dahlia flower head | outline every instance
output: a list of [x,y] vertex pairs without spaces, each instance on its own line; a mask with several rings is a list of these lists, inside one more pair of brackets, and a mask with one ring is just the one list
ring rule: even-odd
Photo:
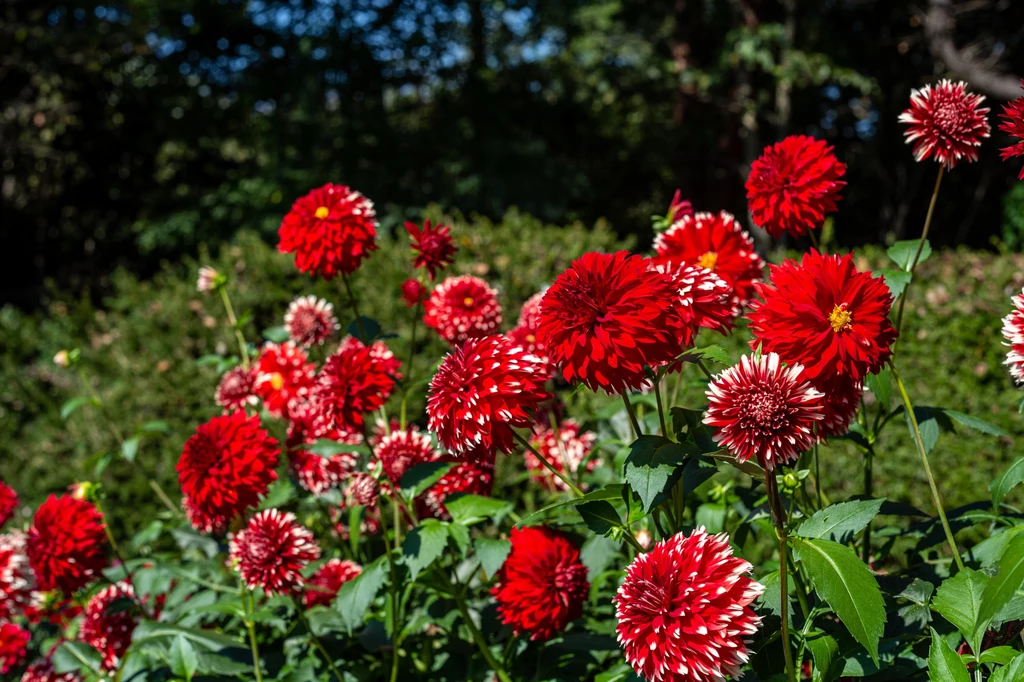
[[540,358],[548,367],[549,374],[553,374],[558,370],[550,361],[545,348],[538,338],[541,304],[546,290],[532,296],[522,305],[516,326],[508,332],[508,336],[518,345],[522,346],[525,351]]
[[21,665],[27,658],[27,646],[31,638],[30,632],[18,625],[10,622],[0,623],[0,673],[5,675],[13,669]]
[[482,279],[469,275],[445,278],[426,299],[424,322],[450,344],[457,346],[470,339],[481,338],[496,332],[503,321],[502,310],[497,297],[497,292]]
[[370,474],[366,472],[355,472],[346,477],[344,495],[345,505],[352,507],[373,507],[377,505],[379,499],[380,487],[376,479]]
[[752,239],[731,214],[722,211],[716,214],[703,212],[690,215],[684,215],[667,230],[657,235],[654,244],[656,263],[672,262],[677,264],[694,265],[709,269],[732,287],[738,305],[745,306],[754,293],[754,283],[760,281],[763,275],[764,262],[757,253]]
[[36,580],[38,589],[43,591],[58,590],[70,595],[93,581],[107,565],[107,541],[103,516],[91,502],[67,495],[57,496],[51,494],[38,508],[26,536],[25,545],[31,568]]
[[401,285],[401,297],[405,307],[410,308],[414,307],[425,302],[429,296],[429,292],[416,278],[409,278]]
[[111,608],[115,603],[125,599],[134,600],[134,589],[129,583],[123,581],[114,585],[110,585],[94,595],[88,602],[84,610],[78,638],[102,653],[102,666],[108,671],[116,670],[122,657],[131,643],[133,631],[140,621],[135,607],[125,608]]
[[776,239],[786,233],[797,239],[822,226],[826,213],[836,212],[840,191],[847,183],[841,180],[846,171],[846,166],[835,158],[832,145],[805,135],[793,135],[765,148],[761,156],[753,162],[746,184],[748,204],[753,220]]
[[53,665],[51,658],[47,657],[38,659],[28,666],[20,679],[20,682],[76,682],[81,679],[76,673],[72,672],[58,674]]
[[337,185],[329,183],[296,200],[291,209],[284,217],[278,232],[280,239],[278,249],[281,253],[295,253],[295,266],[301,271],[330,281],[339,274],[350,275],[377,248],[376,239],[377,221],[373,204],[368,198],[344,185]]
[[315,365],[309,362],[306,352],[291,340],[280,344],[269,342],[265,344],[255,364],[256,378],[254,388],[257,395],[262,399],[267,410],[274,417],[287,418],[298,405],[309,399],[315,382]]
[[12,488],[2,481],[0,481],[0,528],[13,518],[19,502],[17,494]]
[[900,114],[899,121],[907,125],[905,133],[906,143],[914,145],[913,151],[915,160],[919,162],[932,158],[951,171],[961,160],[976,161],[982,140],[990,136],[990,126],[985,115],[991,110],[980,106],[984,100],[984,96],[968,92],[966,83],[962,81],[955,83],[944,78],[933,86],[927,85],[920,89],[912,91],[909,108]]
[[364,440],[362,433],[351,427],[329,423],[326,419],[320,417],[315,403],[310,401],[301,404],[292,411],[289,421],[286,444],[290,448],[312,444],[319,440],[329,440],[347,444],[361,445]]
[[1010,349],[1004,362],[1008,366],[1010,374],[1018,384],[1024,384],[1024,289],[1021,294],[1011,297],[1014,308],[1002,321],[1002,335]]
[[763,300],[754,302],[749,317],[751,330],[755,337],[752,348],[760,344],[763,351],[777,353],[786,364],[801,364],[810,382],[820,391],[827,394],[840,382],[861,382],[867,374],[878,372],[891,356],[897,332],[888,319],[892,299],[884,280],[856,269],[852,255],[823,255],[813,250],[804,254],[800,263],[789,260],[771,267],[770,282],[757,284],[757,290]]
[[818,441],[825,442],[831,437],[847,434],[856,415],[863,393],[863,383],[850,380],[842,380],[833,384],[822,400],[822,418],[815,428]]
[[31,603],[34,589],[34,579],[26,550],[26,535],[19,531],[0,535],[0,622],[9,620],[24,613]]
[[[588,431],[582,431],[580,425],[573,420],[569,419],[559,423],[557,432],[549,426],[535,428],[530,443],[555,469],[573,479],[580,467],[590,454],[596,439],[596,434]],[[526,450],[523,455],[526,466],[532,478],[550,490],[569,491],[569,486],[546,467],[533,452]],[[593,471],[598,463],[597,458],[591,458],[586,465],[586,471]]]
[[381,438],[374,449],[375,456],[381,462],[384,474],[395,486],[400,485],[402,477],[415,465],[434,461],[440,458],[441,454],[434,446],[428,434],[421,432],[413,425],[408,428],[392,430]]
[[453,263],[457,249],[450,234],[451,229],[448,225],[432,224],[430,220],[426,220],[422,227],[407,221],[404,226],[410,237],[412,248],[416,254],[414,258],[414,268],[425,268],[431,281],[435,279],[437,272],[444,269]]
[[516,635],[528,636],[531,641],[546,641],[564,631],[568,624],[580,617],[589,589],[586,569],[581,561],[579,551],[569,537],[560,531],[542,526],[513,528],[510,534],[511,551],[496,576],[497,580],[491,592],[495,599],[499,617],[504,624],[510,626]]
[[198,273],[196,287],[197,293],[209,294],[214,292],[225,283],[226,279],[215,269],[209,266],[200,266]]
[[610,394],[639,389],[649,384],[644,367],[654,367],[673,360],[683,351],[680,342],[684,332],[682,320],[665,302],[675,299],[676,288],[670,277],[649,266],[648,260],[624,250],[612,254],[590,253],[582,255],[557,277],[542,299],[537,337],[553,363],[561,368],[565,381],[582,383],[592,390],[601,389]]
[[449,522],[452,518],[446,506],[447,499],[452,495],[460,493],[488,496],[492,493],[494,478],[494,464],[492,458],[489,464],[485,461],[458,462],[435,483],[415,500],[417,515],[422,518],[433,518]]
[[380,350],[374,344],[369,348],[353,339],[354,343],[343,343],[336,352],[327,359],[320,372],[311,398],[316,429],[362,430],[364,422],[364,414],[375,411],[384,405],[395,386],[395,380],[392,370],[394,366],[381,358]]
[[268,596],[276,594],[289,594],[304,586],[302,571],[307,564],[319,558],[320,550],[311,532],[297,523],[294,514],[283,513],[276,509],[269,509],[257,513],[251,518],[246,526],[230,540],[229,555],[247,586],[253,590],[262,589]]
[[300,347],[306,347],[323,344],[341,327],[334,313],[333,305],[328,302],[313,295],[299,297],[290,303],[284,318],[284,325],[290,339]]
[[445,356],[430,383],[427,402],[429,428],[436,433],[440,445],[461,458],[476,450],[511,452],[515,449],[512,428],[530,426],[537,403],[549,396],[543,385],[546,377],[544,363],[537,357],[529,354],[507,337],[495,335],[468,341]]
[[253,368],[238,366],[224,373],[218,385],[215,395],[215,400],[218,405],[224,408],[225,412],[233,412],[239,410],[244,410],[259,405],[259,397],[256,393],[256,373]]
[[[340,452],[324,456],[302,449],[295,449],[288,452],[289,467],[296,480],[302,488],[316,497],[322,497],[329,491],[340,487],[343,481],[358,468],[358,455],[354,452]],[[350,444],[359,444],[362,439],[354,433]]]
[[[379,369],[398,380],[403,378],[401,371],[401,362],[389,348],[385,342],[381,340],[371,341],[369,346],[370,352],[369,356]],[[345,336],[339,345],[339,351],[348,352],[366,347],[362,341],[352,336]]]
[[699,266],[679,265],[668,261],[652,265],[654,268],[671,278],[676,294],[673,300],[675,313],[681,318],[683,334],[681,342],[684,347],[691,347],[695,337],[701,328],[707,328],[725,334],[733,327],[740,311],[736,303],[732,288],[722,279],[712,271]]
[[[1019,140],[1010,146],[1001,149],[1001,157],[1004,161],[1012,158],[1024,156],[1024,97],[1019,97],[1004,106],[1000,116],[1002,120],[999,125],[1000,130]],[[1017,178],[1024,181],[1024,167],[1022,167]],[[1022,89],[1024,89],[1024,79],[1022,79]]]
[[308,609],[317,606],[330,606],[337,595],[342,585],[360,575],[363,569],[356,561],[335,559],[329,560],[317,569],[315,573],[306,582],[303,594],[303,605]]
[[722,372],[709,383],[707,394],[709,404],[703,423],[715,428],[714,441],[729,450],[741,463],[754,457],[763,468],[772,472],[778,465],[796,461],[802,452],[811,448],[815,442],[814,426],[823,418],[823,395],[807,381],[799,364],[784,367],[777,353],[767,353],[759,357],[743,356],[738,364]]
[[279,444],[263,430],[258,416],[249,417],[239,411],[226,415],[218,416],[199,426],[196,431],[186,442],[176,469],[183,494],[183,506],[190,522],[197,530],[208,533],[219,533],[224,531],[232,521],[246,510],[257,506],[277,476],[275,471],[279,456]]

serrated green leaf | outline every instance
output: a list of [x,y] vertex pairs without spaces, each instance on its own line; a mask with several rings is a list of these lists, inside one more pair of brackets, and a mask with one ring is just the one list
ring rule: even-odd
[[683,443],[675,443],[664,437],[649,435],[640,437],[632,444],[624,466],[624,474],[627,482],[640,498],[645,513],[650,510],[657,495],[662,492],[675,468],[685,463],[686,457],[693,453]]
[[940,584],[932,603],[933,609],[958,629],[974,651],[980,650],[980,643],[987,623],[983,624],[979,619],[983,593],[990,580],[989,575],[967,568]]
[[1004,667],[995,670],[989,680],[989,682],[1024,682],[1024,654],[1019,654]]
[[353,320],[349,325],[347,329],[347,334],[361,341],[365,344],[368,344],[381,335],[382,328],[380,324],[375,320],[366,316],[360,316],[357,320]]
[[970,677],[966,666],[962,660],[943,638],[932,628],[930,628],[932,640],[928,661],[929,678],[931,682],[970,682]]
[[704,360],[708,360],[720,364],[728,365],[732,364],[729,354],[725,349],[717,345],[710,345],[705,347],[691,349],[682,354],[679,359],[685,362],[695,362],[699,359]]
[[876,374],[868,374],[865,378],[865,384],[870,392],[874,395],[877,401],[882,407],[884,414],[888,412],[891,399],[891,374],[888,368],[884,368]]
[[1013,462],[1003,474],[990,483],[989,488],[991,493],[994,506],[998,508],[1008,492],[1024,481],[1024,457],[1019,457]]
[[914,259],[920,246],[920,255],[917,259],[917,265],[927,260],[932,252],[930,242],[925,239],[922,245],[919,239],[895,242],[886,252],[887,256],[903,271],[910,272],[914,266]]
[[259,510],[263,510],[281,507],[287,504],[296,498],[296,491],[294,486],[289,479],[280,478],[273,482],[269,488],[266,496],[261,502],[259,506]]
[[460,554],[465,557],[470,544],[470,534],[469,527],[458,523],[446,523],[445,525],[449,533],[449,537],[453,540]]
[[386,580],[387,572],[387,556],[381,556],[369,565],[365,566],[361,574],[355,578],[343,584],[333,605],[334,609],[340,614],[349,633],[362,624],[365,618],[367,610]]
[[221,676],[238,678],[252,672],[252,664],[244,664],[227,657],[210,652],[200,651],[197,654],[197,674]]
[[776,616],[781,617],[781,608],[782,602],[781,585],[780,581],[781,577],[779,571],[771,571],[761,576],[758,581],[764,586],[764,590],[758,599],[759,608],[764,610]]
[[1017,534],[1011,541],[999,562],[997,574],[991,578],[983,593],[978,616],[978,624],[986,624],[994,618],[1016,595],[1017,591],[1024,582],[1024,535]]
[[1009,432],[995,425],[981,419],[953,410],[946,408],[942,408],[942,412],[952,420],[962,425],[988,435],[999,437],[1010,436]]
[[1007,665],[1013,661],[1017,656],[1019,652],[1013,648],[1008,646],[998,646],[984,650],[978,660],[983,664],[990,664]]
[[795,534],[805,538],[823,538],[844,544],[850,541],[855,534],[865,528],[878,513],[885,499],[851,501],[835,504],[820,510],[804,522],[796,529]]
[[470,494],[454,494],[445,499],[445,507],[455,523],[470,525],[489,519],[499,522],[513,507],[510,501]]
[[868,652],[873,662],[878,665],[878,643],[883,633],[886,617],[882,595],[876,580],[867,567],[850,548],[828,540],[796,538],[792,539],[795,557],[804,567],[819,596],[828,603],[853,636]]
[[439,521],[435,519],[427,519],[417,526],[408,534],[403,543],[403,552],[402,563],[408,567],[412,580],[415,580],[418,574],[440,557],[447,545],[447,540],[449,536],[448,529]]
[[622,521],[620,516],[609,502],[602,500],[597,500],[578,505],[576,509],[590,530],[599,535],[604,535],[613,529],[622,525]]
[[178,677],[190,681],[197,671],[199,663],[196,651],[185,637],[178,635],[174,639],[171,645],[169,662],[172,673]]
[[583,544],[580,549],[580,560],[586,568],[588,573],[588,578],[592,583],[595,578],[610,567],[615,558],[621,555],[621,544],[614,540],[602,536],[592,535]]
[[427,462],[418,464],[412,467],[402,476],[401,485],[403,495],[408,499],[414,499],[423,493],[438,481],[457,464],[453,462]]
[[56,673],[61,674],[75,672],[87,671],[95,673],[100,671],[103,658],[102,654],[94,648],[83,642],[70,640],[62,642],[52,655],[52,662]]
[[912,280],[912,276],[910,273],[895,269],[878,269],[873,272],[873,276],[877,278],[883,278],[884,282],[890,290],[890,295],[894,300],[900,296]]
[[508,556],[511,550],[511,543],[507,540],[484,538],[477,538],[474,542],[474,547],[483,569],[488,579],[493,578],[504,563]]

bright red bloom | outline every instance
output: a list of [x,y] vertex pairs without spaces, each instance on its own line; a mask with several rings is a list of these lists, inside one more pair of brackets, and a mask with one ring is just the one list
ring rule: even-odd
[[637,556],[626,572],[626,577],[615,597],[618,639],[624,650],[626,660],[640,676],[651,682],[721,682],[727,677],[739,678],[741,666],[748,660],[749,652],[744,637],[754,634],[760,625],[760,619],[748,606],[763,592],[763,586],[748,577],[752,565],[733,555],[726,534],[712,536],[699,528],[688,536],[678,534],[656,544],[651,551]]
[[835,158],[832,145],[805,135],[793,135],[765,148],[761,156],[753,162],[746,184],[748,204],[753,220],[776,239],[785,233],[797,238],[822,226],[826,214],[837,210],[836,202],[840,199],[839,192],[847,184],[840,179],[846,173],[846,166]]
[[0,674],[6,674],[12,669],[23,664],[27,656],[27,645],[31,638],[30,633],[21,626],[8,622],[0,624]]
[[675,288],[675,311],[680,317],[683,323],[682,344],[687,347],[691,346],[694,338],[701,328],[706,328],[726,334],[732,327],[741,310],[736,303],[732,288],[714,272],[699,266],[676,265],[670,261],[653,265],[657,270],[669,276]]
[[307,295],[296,299],[289,304],[284,320],[284,326],[291,340],[300,346],[305,347],[324,343],[335,332],[340,328],[339,322],[335,316],[332,304],[313,295]]
[[425,302],[430,293],[416,278],[408,278],[402,285],[401,290],[403,303],[408,308],[413,307]]
[[491,591],[497,603],[499,616],[504,624],[511,626],[516,635],[527,634],[532,641],[545,641],[561,633],[569,623],[581,617],[589,586],[586,569],[581,561],[578,549],[565,533],[542,526],[513,528],[510,535],[511,551],[497,575],[497,583]]
[[[552,465],[564,475],[568,469],[570,480],[576,474],[580,466],[589,455],[596,440],[596,434],[586,431],[582,432],[578,423],[571,419],[562,421],[559,425],[557,434],[549,425],[534,431],[530,443]],[[568,486],[556,476],[530,451],[526,450],[524,454],[525,464],[533,479],[551,490],[569,491]],[[593,471],[598,463],[597,458],[591,458],[586,464],[586,471]]]
[[967,92],[967,84],[963,81],[956,83],[944,79],[934,86],[928,85],[911,93],[911,106],[899,115],[899,121],[908,125],[904,135],[908,144],[913,143],[915,160],[920,162],[931,157],[951,171],[962,158],[972,162],[976,161],[982,140],[990,136],[990,127],[985,115],[991,110],[979,106],[986,97]]
[[860,382],[840,381],[834,384],[822,400],[822,419],[816,426],[818,440],[825,441],[830,437],[843,435],[847,433],[860,405],[861,397],[863,393],[863,386]]
[[459,345],[468,339],[484,337],[496,331],[502,322],[502,310],[497,297],[497,292],[481,279],[470,275],[447,278],[436,287],[425,303],[424,322],[450,344]]
[[[401,430],[401,423],[398,417],[391,415],[386,424],[379,416],[375,418],[373,427],[366,440],[372,449],[378,447],[383,438],[391,432]],[[409,427],[415,429],[415,425]]]
[[380,351],[372,347],[367,347],[356,341],[355,343],[343,344],[325,363],[318,377],[312,398],[318,429],[328,429],[361,430],[364,422],[364,414],[375,411],[384,405],[395,385],[395,380],[389,372],[389,365],[380,358]]
[[0,621],[10,620],[14,617],[23,613],[30,605],[33,594],[34,580],[26,551],[26,538],[23,533],[16,531],[8,534],[0,535]]
[[709,404],[704,423],[717,429],[713,440],[730,450],[740,463],[753,457],[768,471],[796,459],[815,442],[813,427],[822,419],[822,394],[807,381],[799,364],[783,367],[777,354],[769,353],[756,359],[751,356],[742,357],[740,363],[719,374],[709,385],[707,393]]
[[531,414],[538,402],[549,397],[543,386],[545,376],[543,364],[534,356],[528,354],[506,337],[497,335],[468,341],[445,356],[431,381],[427,404],[430,429],[436,433],[440,443],[451,452],[463,456],[475,449],[498,450],[508,453],[514,450],[512,427],[525,427],[531,423]]
[[[1020,140],[1010,146],[1001,149],[1001,156],[1004,161],[1016,157],[1024,156],[1024,95],[1003,106],[1003,110],[1000,116],[1003,120],[999,125],[1000,130]],[[1024,180],[1024,167],[1022,167],[1017,179]],[[1024,89],[1024,79],[1022,79],[1022,89]]]
[[222,532],[232,520],[246,510],[257,505],[277,476],[275,471],[279,456],[278,442],[262,430],[258,416],[248,417],[241,411],[213,418],[197,428],[196,433],[185,442],[182,455],[176,468],[184,497],[183,504],[189,519],[195,528],[204,532]]
[[231,412],[244,409],[258,405],[259,399],[255,392],[256,374],[252,369],[239,366],[228,371],[222,376],[216,391],[215,398],[217,404],[224,408],[225,412]]
[[256,376],[255,389],[258,396],[263,399],[267,411],[273,416],[287,418],[298,405],[308,399],[315,382],[315,366],[309,362],[306,352],[290,340],[281,344],[265,343],[255,367]]
[[897,333],[888,319],[892,298],[884,280],[856,270],[852,255],[823,255],[812,249],[799,264],[789,260],[771,267],[771,283],[758,283],[757,290],[764,300],[754,302],[749,317],[751,330],[765,352],[776,352],[785,363],[803,365],[807,377],[819,391],[828,394],[835,383],[844,379],[859,382],[869,373],[877,373],[892,354],[891,347]]
[[19,503],[17,493],[4,482],[0,480],[0,527],[2,527],[13,517]]
[[691,216],[685,215],[666,231],[657,235],[654,244],[656,255],[654,260],[659,263],[670,262],[688,265],[696,265],[711,270],[732,287],[740,305],[746,305],[754,292],[754,283],[762,279],[764,262],[757,253],[752,239],[740,226],[731,214],[724,211],[717,214],[707,213],[697,213]]
[[421,228],[414,223],[406,221],[405,227],[410,237],[412,247],[416,254],[413,267],[426,269],[432,282],[435,278],[437,271],[445,269],[449,265],[454,262],[454,256],[457,250],[452,239],[449,226],[438,224],[433,226],[428,219]]
[[137,607],[122,602],[133,600],[134,591],[131,585],[125,582],[106,587],[91,598],[85,608],[81,627],[79,631],[79,639],[98,650],[103,656],[103,667],[110,672],[117,669],[121,658],[131,643],[132,634],[139,621]]
[[232,538],[230,545],[230,557],[236,564],[242,578],[250,589],[263,589],[268,595],[289,593],[302,587],[304,580],[301,572],[309,562],[314,561],[319,557],[320,550],[311,532],[297,523],[293,514],[280,512],[276,508],[259,512],[251,518],[246,527]]
[[60,674],[56,673],[51,658],[47,657],[34,661],[26,670],[21,677],[20,682],[76,682],[81,679],[76,673],[72,672]]
[[318,605],[325,606],[330,606],[342,585],[360,575],[363,568],[358,564],[350,560],[331,559],[321,566],[306,583],[303,599],[304,606],[308,609]]
[[[370,357],[380,370],[399,380],[403,378],[401,371],[401,362],[388,347],[384,341],[378,340],[370,343]],[[339,346],[339,352],[346,352],[364,348],[365,344],[355,337],[346,336]]]
[[[358,455],[353,452],[342,452],[333,454],[328,457],[323,457],[308,450],[291,450],[288,454],[290,469],[301,487],[317,497],[322,496],[330,490],[339,487],[346,477],[358,467]],[[361,438],[355,439],[357,444],[361,442]]]
[[39,589],[46,591],[57,589],[69,594],[87,585],[107,566],[106,550],[107,546],[103,516],[91,502],[67,496],[55,496],[51,494],[39,507],[27,534],[26,548],[32,570],[36,577]]
[[492,493],[494,464],[491,459],[489,464],[475,461],[458,463],[441,477],[436,483],[415,500],[418,515],[422,518],[431,517],[450,522],[451,517],[445,505],[447,498],[455,493],[465,493],[486,496]]
[[414,426],[406,430],[395,430],[381,439],[375,449],[375,456],[381,461],[384,474],[392,483],[399,485],[403,476],[415,465],[433,461],[439,458],[440,454],[435,448],[428,435],[418,431]]
[[588,253],[575,260],[569,268],[557,277],[543,297],[538,336],[553,363],[561,367],[563,376],[569,382],[579,381],[593,390],[600,388],[609,393],[621,393],[629,389],[638,389],[647,383],[644,366],[655,366],[672,360],[681,353],[682,321],[665,303],[674,298],[674,287],[669,277],[648,266],[648,260],[620,250],[613,254]]
[[1014,308],[1003,320],[1002,334],[1010,349],[1004,362],[1008,367],[1012,376],[1018,384],[1024,383],[1024,289],[1021,294],[1011,297]]
[[377,223],[373,203],[361,194],[343,185],[327,184],[298,199],[284,218],[279,229],[280,242],[277,249],[282,253],[295,253],[295,265],[301,271],[330,280],[340,274],[350,274],[379,246],[375,243]]

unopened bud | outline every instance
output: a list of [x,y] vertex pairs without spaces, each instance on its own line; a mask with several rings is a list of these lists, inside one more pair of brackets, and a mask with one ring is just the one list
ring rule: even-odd
[[215,269],[209,266],[201,266],[199,271],[196,288],[198,292],[206,294],[214,292],[226,283],[226,278]]

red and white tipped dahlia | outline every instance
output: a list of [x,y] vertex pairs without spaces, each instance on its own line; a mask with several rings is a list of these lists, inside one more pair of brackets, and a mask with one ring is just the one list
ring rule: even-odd
[[107,565],[107,542],[103,516],[91,502],[67,496],[55,496],[51,494],[38,508],[26,538],[26,549],[31,567],[40,590],[46,591],[58,589],[69,594],[85,586],[97,577]]
[[245,528],[235,535],[230,542],[230,557],[236,564],[242,578],[250,589],[263,589],[268,595],[289,593],[303,586],[303,577],[301,572],[309,562],[314,561],[319,557],[320,550],[311,532],[297,523],[293,514],[280,512],[276,508],[259,512],[251,518]]
[[822,226],[826,213],[837,211],[840,190],[847,184],[841,179],[847,167],[835,157],[832,146],[806,135],[793,135],[765,148],[761,156],[753,162],[746,184],[748,204],[753,220],[776,239],[786,232],[794,237],[800,237]]
[[303,603],[307,609],[317,605],[330,606],[342,585],[360,575],[363,568],[358,564],[349,560],[330,559],[316,571],[306,583],[303,595]]
[[684,323],[682,341],[684,346],[691,346],[694,338],[701,328],[706,328],[726,334],[732,327],[741,310],[736,303],[732,288],[714,272],[699,266],[679,265],[669,262],[654,264],[654,268],[670,277],[676,290],[675,303],[675,311]]
[[[384,341],[379,340],[371,342],[369,356],[376,364],[380,370],[400,380],[404,377],[400,371],[401,362],[389,348]],[[339,345],[339,352],[346,352],[358,349],[364,348],[365,344],[357,338],[350,336],[346,336]]]
[[16,531],[11,533],[0,535],[0,621],[9,620],[23,613],[30,604],[33,596],[34,580],[26,550],[26,538],[23,532]]
[[481,279],[470,275],[445,278],[426,299],[424,322],[450,344],[459,345],[472,338],[481,338],[496,332],[502,321],[502,310],[497,297],[497,292]]
[[258,416],[248,417],[242,412],[235,412],[228,415],[219,416],[198,427],[196,433],[185,442],[182,455],[176,468],[184,497],[183,506],[193,527],[204,532],[223,532],[232,520],[248,508],[255,507],[277,476],[275,471],[279,456],[278,442],[262,430]]
[[852,255],[823,255],[812,249],[799,263],[789,260],[771,267],[770,283],[758,283],[757,289],[764,301],[754,301],[749,317],[750,329],[765,352],[776,352],[785,363],[803,365],[807,377],[819,391],[828,394],[839,381],[861,382],[868,373],[877,373],[892,354],[891,346],[898,334],[888,319],[892,299],[884,280],[856,269]]
[[726,534],[709,536],[702,527],[687,536],[678,534],[656,544],[650,552],[639,555],[627,569],[626,576],[615,597],[618,639],[624,649],[626,661],[648,682],[721,682],[727,677],[739,677],[741,667],[750,657],[744,637],[754,634],[760,625],[760,618],[748,607],[763,591],[763,586],[748,577],[752,565],[733,555]]
[[375,449],[375,455],[381,462],[385,476],[395,485],[399,485],[402,478],[409,469],[418,464],[434,461],[440,457],[440,453],[436,450],[429,436],[425,433],[420,432],[414,427],[405,430],[397,429],[381,438]]
[[79,639],[98,650],[103,655],[103,667],[109,671],[116,670],[123,655],[131,643],[132,634],[138,623],[138,619],[135,607],[121,608],[111,608],[116,602],[133,599],[134,591],[131,585],[123,581],[115,585],[108,586],[93,596],[86,605],[79,633]]
[[575,260],[568,269],[559,275],[544,295],[538,331],[538,338],[552,362],[561,367],[563,376],[569,382],[579,381],[593,390],[602,389],[609,393],[620,393],[646,385],[645,366],[655,366],[673,360],[681,351],[682,321],[664,302],[674,299],[675,289],[669,276],[649,267],[649,262],[642,257],[620,251],[613,254],[588,253]]
[[215,399],[217,404],[224,408],[225,412],[231,412],[244,409],[258,405],[259,401],[255,388],[256,380],[256,372],[252,369],[239,366],[230,370],[223,375],[216,390]]
[[[393,416],[388,419],[386,424],[379,416],[375,418],[373,427],[366,440],[372,449],[378,447],[382,439],[391,432],[401,430],[401,423],[398,417]],[[409,427],[415,429],[415,424]]]
[[539,401],[549,396],[542,386],[546,377],[544,364],[536,357],[528,354],[506,337],[496,335],[468,341],[445,356],[430,383],[427,405],[430,429],[435,432],[441,445],[463,458],[471,451],[482,448],[492,453],[495,449],[508,453],[515,449],[512,428],[530,426],[532,413]]
[[373,507],[377,505],[381,488],[375,478],[366,472],[356,472],[349,475],[346,479],[346,487],[344,493],[345,503],[349,506]]
[[709,404],[703,423],[716,428],[714,440],[728,449],[742,463],[753,457],[767,470],[795,460],[815,443],[813,427],[822,417],[822,394],[813,387],[803,375],[803,369],[798,363],[784,368],[777,353],[769,353],[758,358],[744,355],[739,363],[716,376],[707,389]]
[[731,214],[723,211],[716,214],[703,212],[684,216],[677,221],[667,230],[657,235],[654,244],[656,255],[653,260],[660,263],[669,262],[700,266],[711,270],[732,287],[740,305],[745,305],[754,294],[753,284],[762,279],[764,262],[757,253],[752,239],[740,226]]
[[358,456],[352,452],[341,452],[325,457],[309,451],[300,449],[290,451],[288,455],[290,469],[301,487],[317,497],[322,496],[332,489],[338,488],[348,475],[355,471],[358,465]]
[[455,493],[464,493],[487,496],[492,492],[494,465],[492,458],[489,463],[476,461],[460,462],[450,470],[415,500],[418,515],[423,518],[430,517],[450,522],[451,516],[445,505],[447,498]]
[[60,674],[56,673],[51,658],[47,657],[34,661],[25,671],[20,679],[20,682],[76,682],[81,679],[76,673],[72,672]]
[[[1010,146],[1001,149],[1001,157],[1004,161],[1016,157],[1024,156],[1024,95],[1003,106],[1003,110],[1000,116],[1003,120],[999,125],[1000,130],[1020,140]],[[1018,174],[1018,179],[1024,180],[1024,167]],[[1024,79],[1022,79],[1022,89],[1024,89]]]
[[381,361],[379,352],[356,341],[356,344],[343,344],[325,363],[318,377],[312,397],[316,428],[322,430],[326,429],[361,430],[364,422],[364,414],[374,411],[384,405],[395,385],[395,380],[389,372],[387,364]]
[[[549,426],[536,430],[531,438],[531,444],[551,464],[560,472],[567,473],[566,465],[571,479],[578,471],[580,466],[590,453],[596,439],[596,434],[588,431],[581,432],[579,424],[572,419],[561,421],[557,433]],[[541,483],[548,489],[566,491],[570,490],[565,482],[556,476],[528,449],[524,454],[525,464],[533,479]],[[588,461],[586,471],[593,471],[599,462],[595,458]]]
[[295,266],[301,271],[330,280],[340,274],[350,274],[379,246],[375,243],[377,223],[373,203],[363,195],[343,185],[326,184],[295,201],[290,211],[284,217],[278,233],[280,238],[278,249],[281,253],[295,253]]
[[1024,383],[1024,290],[1022,293],[1011,298],[1014,308],[1003,320],[1002,334],[1010,350],[1004,363],[1008,366],[1011,374],[1017,383]]
[[863,391],[863,384],[859,382],[841,381],[831,387],[822,400],[822,419],[816,426],[817,435],[819,440],[824,441],[831,437],[846,434],[857,413]]
[[414,268],[425,268],[431,281],[435,279],[437,271],[445,269],[449,265],[454,262],[454,257],[457,250],[452,239],[449,226],[439,224],[433,225],[430,220],[426,220],[422,228],[414,223],[406,221],[405,227],[410,237],[412,247],[416,254],[414,261]]
[[496,601],[499,615],[503,623],[512,627],[515,634],[526,634],[533,641],[545,641],[561,633],[569,623],[581,616],[589,587],[587,572],[580,559],[579,551],[567,535],[559,531],[542,526],[513,528],[510,535],[511,550],[497,576],[497,582],[491,591]]
[[290,340],[281,344],[271,343],[265,344],[255,366],[256,377],[255,390],[258,396],[262,399],[267,410],[273,416],[287,418],[296,407],[309,398],[315,381],[315,366],[309,362],[306,352]]
[[904,135],[908,144],[913,142],[915,161],[922,161],[931,157],[951,171],[960,160],[976,161],[982,140],[990,136],[990,127],[985,115],[991,110],[980,107],[985,97],[967,91],[967,83],[961,81],[956,83],[943,79],[933,86],[927,85],[911,92],[911,106],[899,115],[899,121],[908,125]]
[[17,494],[12,488],[2,481],[0,481],[0,527],[4,526],[13,517],[19,502]]
[[341,327],[334,313],[332,304],[313,295],[306,295],[298,298],[291,302],[285,314],[284,323],[287,332],[292,341],[301,346],[305,347],[324,343],[336,331]]
[[31,638],[31,634],[20,626],[10,622],[0,623],[0,674],[6,674],[12,669],[20,665],[27,659],[27,646]]

